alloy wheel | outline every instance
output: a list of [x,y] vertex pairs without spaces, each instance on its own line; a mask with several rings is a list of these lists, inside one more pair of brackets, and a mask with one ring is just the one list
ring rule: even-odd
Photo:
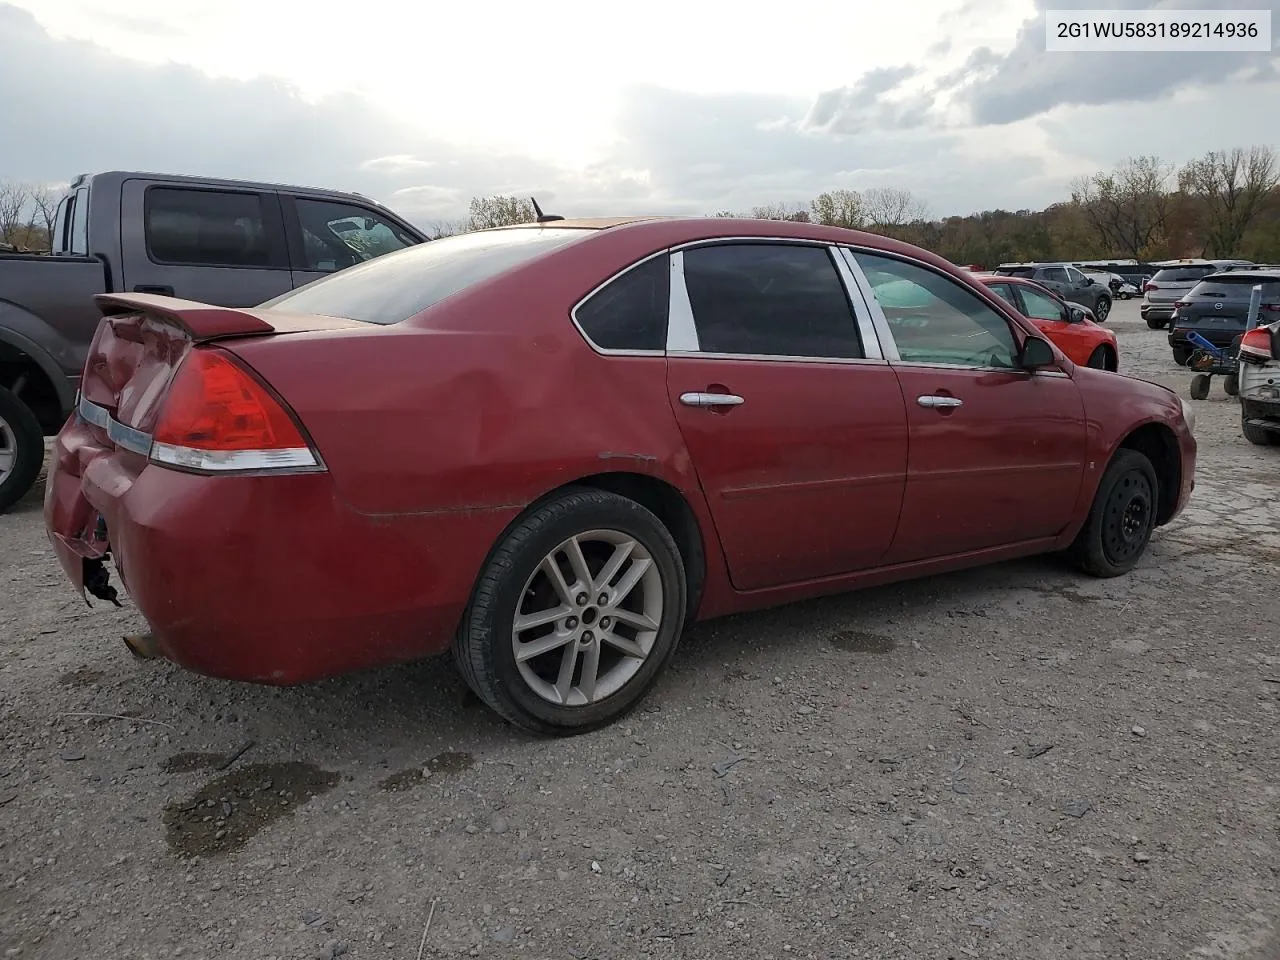
[[570,536],[545,555],[524,585],[510,634],[516,665],[527,686],[543,700],[561,706],[586,706],[617,693],[640,671],[652,650],[664,617],[664,585],[658,564],[638,540],[618,531],[597,529]]
[[0,417],[0,484],[4,481],[13,470],[17,460],[17,439],[14,430],[6,420]]

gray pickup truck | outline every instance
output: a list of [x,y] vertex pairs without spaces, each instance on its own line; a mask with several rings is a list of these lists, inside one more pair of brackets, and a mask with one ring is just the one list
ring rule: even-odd
[[92,296],[106,292],[130,291],[155,293],[226,306],[253,306],[332,272],[429,239],[420,231],[378,203],[355,194],[271,184],[127,172],[111,172],[77,177],[58,206],[50,255],[0,252],[0,513],[28,491],[43,462],[43,437],[56,433],[72,410],[86,352],[101,317]]

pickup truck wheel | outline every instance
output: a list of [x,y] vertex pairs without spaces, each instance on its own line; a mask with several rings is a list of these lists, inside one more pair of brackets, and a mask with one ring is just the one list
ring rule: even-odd
[[1094,310],[1094,314],[1098,323],[1104,323],[1109,315],[1111,307],[1111,300],[1105,296],[1098,299]]
[[27,493],[38,476],[44,457],[43,432],[34,414],[10,391],[0,387],[0,512],[5,511]]
[[687,587],[682,557],[669,531],[655,515],[635,501],[598,489],[574,488],[528,512],[497,546],[480,576],[453,649],[464,679],[486,705],[515,725],[537,734],[565,736],[587,732],[613,722],[635,706],[658,678],[675,651],[685,621]]
[[1154,528],[1159,499],[1159,486],[1153,466],[1145,454],[1122,447],[1111,461],[1103,475],[1086,522],[1068,552],[1069,557],[1085,572],[1099,578],[1116,577],[1128,572],[1136,565],[1145,552]]

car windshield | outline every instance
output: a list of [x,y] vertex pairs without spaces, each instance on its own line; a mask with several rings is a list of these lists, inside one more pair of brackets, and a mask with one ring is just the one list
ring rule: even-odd
[[1216,271],[1215,268],[1209,265],[1203,266],[1190,266],[1160,269],[1152,278],[1152,283],[1193,283]]
[[400,322],[471,286],[494,277],[550,251],[591,235],[594,231],[572,228],[514,228],[477,232],[426,242],[335,273],[261,304],[262,308],[297,313],[331,316],[384,325]]

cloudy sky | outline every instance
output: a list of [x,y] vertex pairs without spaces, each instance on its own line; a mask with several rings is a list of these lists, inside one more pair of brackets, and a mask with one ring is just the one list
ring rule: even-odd
[[651,0],[637,6],[557,0],[447,4],[368,0],[0,0],[0,179],[56,183],[82,172],[124,168],[290,182],[361,191],[423,223],[462,217],[472,196],[491,193],[535,194],[544,208],[567,214],[702,213],[776,202],[803,202],[827,188],[909,188],[938,216],[990,208],[1038,208],[1062,198],[1071,179],[1142,152],[1181,162],[1212,148],[1280,141],[1280,56],[1272,54],[1046,54],[1043,8],[1150,6],[1278,9],[1280,0],[1202,0],[1153,4],[1127,0],[801,0],[795,3]]

